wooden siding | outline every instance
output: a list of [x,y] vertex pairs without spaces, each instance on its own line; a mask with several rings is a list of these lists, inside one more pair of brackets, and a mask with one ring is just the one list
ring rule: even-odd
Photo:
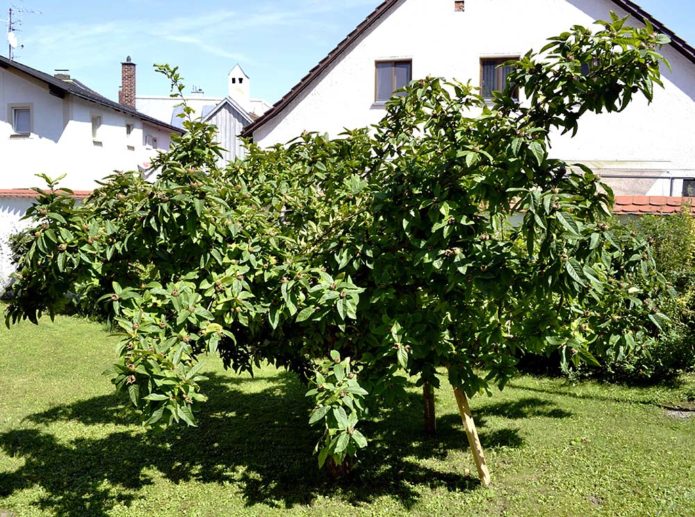
[[241,140],[240,134],[247,122],[227,103],[221,107],[209,121],[211,123],[215,125],[218,129],[217,142],[224,148],[223,157],[224,161],[230,161],[244,156],[244,151]]

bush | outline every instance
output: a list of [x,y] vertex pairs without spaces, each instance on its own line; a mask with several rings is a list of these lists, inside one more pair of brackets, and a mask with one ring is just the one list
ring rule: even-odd
[[695,220],[690,214],[689,207],[684,207],[681,212],[667,216],[647,215],[626,220],[614,218],[612,224],[619,231],[633,235],[649,244],[658,270],[664,275],[672,287],[671,294],[663,297],[657,303],[671,320],[674,325],[658,339],[645,340],[629,354],[621,353],[620,349],[612,349],[603,358],[600,365],[581,365],[577,367],[562,367],[562,356],[556,352],[549,355],[526,354],[519,359],[519,368],[527,373],[553,375],[566,375],[573,379],[591,377],[609,381],[645,384],[673,381],[681,372],[695,369]]
[[689,206],[685,206],[679,213],[667,216],[650,215],[629,220],[625,224],[632,231],[649,242],[658,269],[672,285],[676,295],[663,307],[675,324],[672,332],[655,347],[647,353],[636,356],[634,360],[617,362],[609,368],[612,375],[622,378],[641,380],[667,380],[677,375],[681,371],[695,369],[695,220],[691,215]]

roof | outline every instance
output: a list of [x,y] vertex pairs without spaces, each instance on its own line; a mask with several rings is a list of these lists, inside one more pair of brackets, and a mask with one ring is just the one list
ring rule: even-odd
[[183,133],[182,129],[178,128],[137,111],[137,110],[113,101],[99,94],[82,83],[76,80],[66,81],[56,78],[51,75],[45,73],[4,57],[0,55],[0,68],[9,69],[14,69],[37,79],[47,84],[51,93],[60,97],[63,97],[68,94],[111,109],[130,115],[150,124],[162,127],[172,132]]
[[322,60],[313,68],[283,97],[276,103],[263,115],[254,122],[242,130],[242,136],[251,136],[253,132],[259,127],[275,117],[288,105],[333,63],[337,60],[350,45],[357,40],[389,11],[393,7],[402,0],[386,0],[367,16],[367,18],[361,23],[344,39]]
[[651,214],[660,215],[680,212],[683,206],[690,206],[691,213],[695,214],[695,198],[691,197],[642,196],[616,196],[613,213],[617,215],[646,215]]
[[[31,189],[0,189],[0,198],[11,198],[32,199],[36,198],[38,194],[35,190]],[[83,199],[89,197],[93,191],[85,191],[77,190],[72,192],[72,197],[79,199]]]
[[[242,131],[242,136],[252,136],[254,131],[275,117],[294,100],[316,79],[330,66],[355,42],[369,29],[402,0],[386,0],[381,4],[322,60],[313,68],[283,97],[276,103],[262,116]],[[678,35],[642,8],[630,0],[610,0],[616,5],[638,20],[651,23],[656,30],[670,37],[672,41],[671,46],[688,60],[695,64],[695,49]]]
[[209,122],[215,115],[218,112],[226,105],[228,105],[247,121],[249,123],[253,122],[254,119],[252,117],[241,105],[232,98],[228,96],[220,101],[220,102],[206,113],[203,114],[202,119],[203,122]]

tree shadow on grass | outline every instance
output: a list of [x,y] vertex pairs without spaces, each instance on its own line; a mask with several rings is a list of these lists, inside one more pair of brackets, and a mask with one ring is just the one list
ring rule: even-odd
[[[78,423],[87,426],[136,422],[116,396],[102,396],[55,408],[26,418],[31,423],[50,427],[13,430],[0,435],[0,450],[11,456],[23,459],[25,464],[14,472],[0,473],[0,497],[6,497],[19,490],[39,486],[45,494],[37,503],[40,508],[61,515],[105,515],[117,504],[127,505],[138,499],[140,490],[153,482],[148,472],[154,470],[173,483],[191,481],[229,485],[243,495],[247,507],[261,503],[278,509],[310,504],[318,496],[338,496],[353,504],[367,504],[383,495],[396,496],[407,510],[418,501],[420,487],[444,488],[451,491],[471,490],[480,485],[477,479],[444,465],[439,468],[420,459],[445,459],[451,451],[469,448],[460,421],[455,415],[446,415],[438,421],[439,429],[437,439],[425,439],[422,432],[422,401],[415,393],[406,404],[382,411],[378,422],[365,423],[364,430],[371,438],[370,446],[362,455],[358,467],[349,478],[334,482],[318,469],[312,452],[318,430],[307,425],[309,402],[304,395],[305,388],[289,373],[261,379],[240,379],[212,374],[206,387],[210,400],[200,411],[198,428],[174,428],[160,433],[146,433],[134,425],[98,438],[57,439],[51,432],[50,426],[58,422]],[[522,446],[522,441],[516,429],[486,430],[482,424],[480,435],[487,448]],[[488,406],[481,414],[505,413],[523,416],[523,411],[552,411],[547,405],[527,401],[518,409],[504,405]]]

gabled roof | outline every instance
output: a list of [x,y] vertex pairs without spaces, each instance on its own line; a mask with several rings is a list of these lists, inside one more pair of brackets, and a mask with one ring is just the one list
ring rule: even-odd
[[[361,23],[306,75],[283,97],[276,103],[262,116],[242,131],[242,136],[252,136],[254,131],[276,116],[294,100],[317,78],[332,64],[356,41],[369,29],[402,0],[386,0],[381,4]],[[695,64],[695,49],[662,23],[642,8],[630,0],[610,0],[616,5],[641,22],[650,22],[657,31],[670,37],[672,41],[671,46],[690,61]]]
[[203,115],[202,122],[208,122],[226,105],[228,105],[242,117],[245,119],[248,124],[252,123],[254,119],[252,117],[240,104],[231,97],[227,96],[214,107],[207,113]]
[[139,112],[134,109],[115,102],[99,94],[82,83],[76,80],[66,81],[56,78],[51,75],[45,73],[4,57],[0,56],[0,68],[7,69],[13,69],[32,77],[47,84],[50,93],[61,98],[68,94],[111,109],[130,115],[150,124],[161,127],[173,132],[182,133],[182,129],[176,127]]

